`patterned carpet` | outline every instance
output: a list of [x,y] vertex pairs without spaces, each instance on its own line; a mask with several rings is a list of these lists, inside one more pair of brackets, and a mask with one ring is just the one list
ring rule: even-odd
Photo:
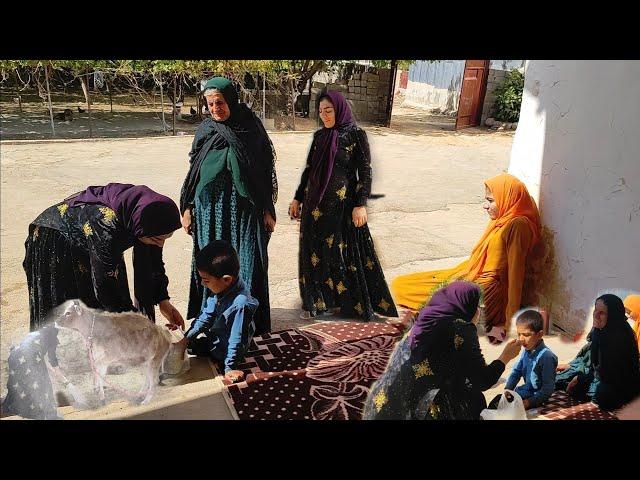
[[567,395],[564,391],[556,391],[540,411],[540,416],[545,419],[552,420],[616,420],[617,418],[614,414],[600,409],[598,406],[591,402],[585,402],[581,403]]
[[[371,385],[383,373],[395,345],[404,333],[406,321],[390,320],[372,323],[336,321],[319,323],[298,329],[288,329],[254,338],[240,368],[245,374],[245,381],[237,384],[226,384],[226,399],[236,419],[247,420],[359,420]],[[591,402],[580,403],[561,391],[556,391],[538,414],[538,418],[550,420],[617,420],[615,414],[604,411]]]
[[284,330],[254,338],[241,369],[245,374],[246,381],[227,386],[228,401],[237,418],[251,420],[282,420],[286,419],[313,420],[355,420],[361,418],[363,406],[371,385],[383,373],[392,350],[404,331],[403,323],[396,320],[371,323],[335,321],[316,324],[298,329]]

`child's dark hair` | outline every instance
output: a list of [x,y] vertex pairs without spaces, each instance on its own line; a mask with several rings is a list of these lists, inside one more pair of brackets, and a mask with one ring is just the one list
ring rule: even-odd
[[225,241],[221,240],[214,240],[204,247],[196,256],[196,267],[199,271],[203,271],[215,277],[220,278],[226,275],[237,277],[239,273],[239,260],[236,252],[232,245]]
[[544,322],[542,315],[536,310],[529,309],[524,311],[517,317],[516,322],[517,325],[522,325],[528,327],[532,331],[537,333],[543,330]]

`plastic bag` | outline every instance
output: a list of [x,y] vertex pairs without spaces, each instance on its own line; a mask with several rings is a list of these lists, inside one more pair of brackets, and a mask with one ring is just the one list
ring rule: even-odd
[[486,420],[526,420],[527,417],[522,398],[514,391],[510,390],[506,390],[502,393],[497,409],[484,409],[480,415],[481,419]]
[[164,362],[162,370],[164,374],[173,376],[182,374],[186,372],[190,369],[190,361],[186,349],[181,357],[180,353],[180,349],[176,348],[176,344],[181,338],[176,340],[176,336],[184,337],[183,331],[175,330],[170,332],[174,340],[171,344],[170,349]]

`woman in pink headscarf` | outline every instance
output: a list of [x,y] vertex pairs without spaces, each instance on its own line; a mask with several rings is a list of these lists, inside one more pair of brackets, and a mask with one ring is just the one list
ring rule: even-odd
[[315,132],[301,181],[289,209],[290,218],[301,218],[299,260],[299,282],[304,312],[301,318],[309,318],[339,310],[341,314],[371,320],[375,312],[387,316],[397,316],[397,312],[382,271],[367,224],[366,204],[371,188],[371,157],[366,133],[356,125],[347,101],[339,92],[330,91],[320,96],[319,115],[325,127]]

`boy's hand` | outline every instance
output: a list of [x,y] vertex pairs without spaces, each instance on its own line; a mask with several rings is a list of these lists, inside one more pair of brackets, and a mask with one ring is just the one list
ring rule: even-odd
[[234,383],[242,381],[244,377],[244,372],[243,372],[239,370],[232,370],[225,374],[225,379],[226,379],[232,383]]
[[569,368],[569,364],[559,364],[556,369],[556,373],[558,373],[563,371]]
[[523,402],[524,409],[527,410],[530,408],[529,400],[528,399],[524,399]]
[[177,348],[178,348],[184,353],[188,346],[188,339],[189,338],[185,337],[184,338],[177,342],[176,343]]

